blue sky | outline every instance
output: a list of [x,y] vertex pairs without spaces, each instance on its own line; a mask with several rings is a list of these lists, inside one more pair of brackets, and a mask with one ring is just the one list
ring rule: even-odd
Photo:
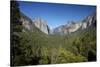
[[35,2],[31,2],[19,1],[19,5],[20,11],[24,13],[26,15],[33,20],[35,17],[39,17],[46,21],[47,21],[47,23],[51,29],[52,29],[61,25],[66,24],[67,24],[68,21],[79,21],[83,19],[85,17],[89,15],[94,12],[96,12],[96,7],[94,6],[84,5],[80,5],[66,4],[59,4],[55,3],[57,4],[51,3],[53,4],[49,3],[45,3]]

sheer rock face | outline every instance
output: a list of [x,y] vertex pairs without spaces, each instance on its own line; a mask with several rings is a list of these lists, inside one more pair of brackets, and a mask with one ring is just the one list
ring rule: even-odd
[[59,33],[57,34],[61,33],[59,34],[65,34],[77,31],[81,26],[83,24],[79,23],[74,23],[70,22],[70,24],[63,25],[54,29],[53,33]]
[[[96,13],[93,14],[84,18],[82,21],[78,22],[73,22],[75,21],[68,22],[68,24],[62,25],[52,30],[52,34],[67,34],[81,30],[85,29],[89,27],[96,26]],[[29,30],[33,30],[33,28],[37,28],[46,34],[50,34],[51,33],[49,28],[47,24],[47,22],[40,18],[35,18],[32,20],[28,17],[22,13],[21,14],[21,19],[20,19],[24,28],[23,31],[27,30],[25,29]]]
[[88,27],[96,25],[96,14],[95,13],[91,15],[86,17],[85,19],[79,22],[74,22],[72,21],[65,25],[62,25],[58,27],[53,30],[53,34],[66,34],[70,33],[81,30],[88,28]]
[[24,28],[23,27],[23,31],[27,30],[25,29],[33,31],[33,27],[34,29],[35,27],[39,29],[43,32],[47,34],[49,34],[49,28],[46,22],[47,21],[45,21],[40,18],[36,18],[32,21],[30,18],[25,15],[26,14],[21,13],[21,18],[20,19]]
[[22,13],[21,13],[20,17],[21,15],[20,21],[22,22],[23,28],[24,33],[26,29],[29,30],[31,30],[32,31],[34,27],[34,24],[33,24],[31,19]]
[[30,23],[30,21],[22,17],[21,18],[21,19],[23,27],[27,29],[28,30],[32,30],[32,23]]
[[47,22],[40,18],[35,18],[33,21],[34,25],[38,28],[43,32],[47,34],[49,34],[49,28],[47,24]]

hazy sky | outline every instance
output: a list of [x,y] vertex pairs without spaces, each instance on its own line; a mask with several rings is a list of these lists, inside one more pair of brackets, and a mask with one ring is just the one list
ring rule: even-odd
[[53,4],[47,3],[43,3],[35,2],[31,2],[19,1],[19,7],[21,11],[22,12],[26,15],[32,19],[36,17],[39,17],[45,20],[45,22],[46,20],[48,24],[51,29],[64,24],[67,24],[68,21],[78,21],[82,20],[85,16],[87,16],[96,11],[96,7],[94,6],[80,5],[66,4],[57,4],[51,3]]

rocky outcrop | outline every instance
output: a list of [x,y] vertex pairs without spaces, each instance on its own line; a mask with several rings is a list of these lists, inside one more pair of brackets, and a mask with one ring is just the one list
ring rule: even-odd
[[27,30],[31,30],[32,32],[34,25],[31,19],[24,14],[22,13],[19,15],[21,16],[20,20],[22,23],[23,27],[23,31]]
[[96,13],[91,14],[93,15],[88,16],[83,20],[79,22],[77,22],[71,21],[67,23],[69,24],[63,25],[62,25],[58,27],[53,30],[53,34],[66,34],[74,32],[85,29],[91,26],[96,26]]
[[35,26],[41,30],[43,32],[47,34],[49,34],[49,28],[47,24],[47,22],[40,18],[34,18],[33,22]]
[[74,22],[69,22],[69,24],[63,25],[58,27],[54,29],[53,33],[56,34],[54,33],[59,34],[65,34],[77,31],[81,26],[83,24]]
[[[52,30],[52,34],[67,34],[81,30],[85,29],[89,27],[96,26],[96,13],[93,13],[92,15],[85,17],[82,21],[78,22],[72,21],[68,22],[68,24],[62,25]],[[38,29],[46,34],[50,34],[50,28],[48,26],[46,21],[40,18],[35,18],[32,20],[24,14],[22,12],[21,15],[21,19],[20,19],[24,28],[23,27],[23,31],[27,30],[25,29],[29,30],[33,30],[33,28],[38,28]]]
[[26,31],[24,30],[29,30],[33,31],[33,28],[38,28],[38,29],[46,34],[49,34],[49,28],[47,24],[47,22],[40,18],[36,18],[32,20],[24,14],[22,13],[19,15],[21,16],[20,21],[22,22],[23,28],[24,33]]
[[96,13],[91,14],[93,15],[87,16],[83,21],[82,19],[82,24],[81,28],[84,29],[91,26],[96,26]]

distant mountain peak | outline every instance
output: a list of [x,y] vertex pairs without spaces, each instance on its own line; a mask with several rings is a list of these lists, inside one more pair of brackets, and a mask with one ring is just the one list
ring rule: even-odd
[[85,29],[91,26],[96,26],[96,13],[95,12],[90,15],[86,17],[81,21],[80,22],[70,21],[66,24],[64,25],[62,25],[58,27],[53,30],[53,34],[65,34],[74,32]]
[[55,34],[65,34],[74,32],[85,29],[91,26],[96,26],[96,14],[94,11],[94,13],[86,17],[81,21],[79,22],[73,21],[69,21],[67,24],[63,25],[60,26],[55,28],[51,31],[47,23],[48,22],[43,19],[39,17],[36,17],[32,20],[24,14],[22,12],[21,15],[21,20],[24,28],[29,29],[27,30],[31,30],[35,27],[39,29],[41,31],[46,34],[52,34],[50,33]]

